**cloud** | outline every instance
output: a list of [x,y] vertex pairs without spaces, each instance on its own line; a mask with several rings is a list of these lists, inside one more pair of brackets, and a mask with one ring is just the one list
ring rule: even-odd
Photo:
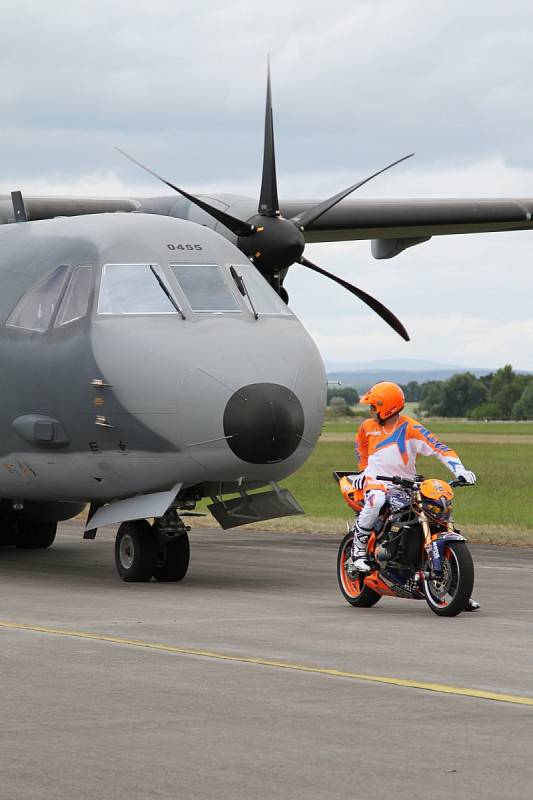
[[412,316],[410,331],[416,346],[391,337],[386,330],[352,317],[337,318],[334,332],[323,328],[320,322],[309,322],[308,330],[327,364],[372,362],[371,360],[417,358],[445,364],[449,362],[467,367],[485,367],[491,370],[510,362],[516,369],[531,369],[531,353],[533,349],[533,319],[495,323],[491,318],[473,319],[460,314],[452,314],[445,325],[437,325],[432,317]]
[[[114,151],[117,144],[189,191],[258,195],[261,169],[266,56],[271,58],[280,198],[323,198],[414,149],[417,156],[362,188],[357,197],[533,196],[533,105],[530,100],[532,6],[525,0],[508,0],[503,14],[501,5],[480,0],[431,3],[420,0],[337,0],[328,6],[315,0],[272,0],[267,6],[254,0],[231,2],[168,0],[92,0],[50,0],[45,4],[0,4],[2,142],[1,192],[19,188],[30,194],[141,196],[168,193]],[[295,265],[286,280],[293,308],[312,332],[327,359],[339,361],[335,352],[357,351],[357,361],[397,354],[455,362],[495,365],[508,361],[533,370],[529,299],[532,291],[531,234],[520,233],[436,238],[385,263],[372,260],[368,243],[314,245],[306,250],[308,257],[378,297],[403,320],[413,337],[406,346],[379,320],[346,292]]]
[[533,21],[533,9],[525,2],[510,1],[505,16],[488,2],[429,4],[418,0],[352,2],[336,0],[333,13],[315,0],[284,3],[274,0],[267,6],[254,0],[223,5],[205,0],[194,4],[172,1],[151,3],[95,0],[90,4],[57,0],[45,4],[4,4],[0,9],[0,28],[4,33],[0,55],[4,146],[34,171],[61,170],[67,175],[89,168],[108,169],[118,162],[110,147],[118,136],[124,146],[134,144],[164,167],[172,167],[201,182],[209,175],[226,177],[234,170],[256,168],[260,149],[266,58],[271,53],[276,123],[282,161],[290,172],[316,171],[318,161],[328,170],[338,170],[347,163],[360,168],[415,149],[422,165],[465,163],[502,154],[516,165],[532,165],[533,148],[529,135],[533,122],[533,105],[527,102],[532,59],[527,24]]

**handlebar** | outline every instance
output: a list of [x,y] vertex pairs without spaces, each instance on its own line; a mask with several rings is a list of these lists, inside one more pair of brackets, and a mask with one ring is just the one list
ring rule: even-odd
[[[386,481],[398,486],[401,486],[408,489],[412,489],[424,480],[423,476],[419,475],[413,480],[401,477],[397,475],[393,476],[376,475],[376,480]],[[463,477],[455,480],[449,481],[449,485],[453,488],[469,486],[473,485],[466,482]]]
[[[389,476],[377,475],[376,480],[386,481],[402,487],[410,489],[414,488],[417,483],[416,480],[407,479],[397,475],[393,476]],[[421,475],[416,477],[421,478]]]

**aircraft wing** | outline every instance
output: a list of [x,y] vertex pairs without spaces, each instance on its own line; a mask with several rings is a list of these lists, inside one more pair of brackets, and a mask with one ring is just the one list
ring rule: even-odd
[[[378,258],[389,258],[408,247],[426,240],[433,236],[442,235],[533,229],[533,198],[502,199],[472,198],[468,199],[428,199],[368,200],[344,201],[327,212],[307,228],[304,234],[306,242],[322,242],[373,239],[373,255]],[[317,201],[281,203],[281,212],[284,217],[290,218],[313,207]]]
[[[409,247],[427,240],[433,236],[444,235],[533,229],[533,198],[501,198],[437,199],[422,198],[418,199],[380,199],[343,201],[325,213],[306,228],[304,235],[307,243],[373,239],[372,251],[375,258],[390,258]],[[176,202],[176,196],[153,198],[73,198],[24,196],[24,203],[30,219],[44,219],[59,216],[71,216],[118,211],[129,212],[136,211],[189,218],[189,201]],[[320,201],[291,201],[279,203],[282,216],[289,219],[316,206]],[[14,221],[11,198],[3,195],[0,199],[0,223]],[[219,198],[211,198],[231,210],[233,203],[224,194]]]
[[[140,205],[136,200],[128,198],[72,198],[23,196],[25,206],[29,220],[36,220],[47,219],[55,217],[72,216],[121,211],[129,212],[140,210]],[[14,222],[13,204],[10,195],[2,195],[0,199],[0,224]]]

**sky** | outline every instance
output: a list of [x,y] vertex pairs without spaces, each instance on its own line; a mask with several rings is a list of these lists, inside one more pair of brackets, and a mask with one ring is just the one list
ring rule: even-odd
[[[113,149],[116,144],[190,192],[232,192],[258,198],[260,182],[267,53],[271,63],[279,199],[324,199],[412,150],[417,155],[358,190],[354,198],[421,197],[533,197],[533,4],[523,1],[457,0],[285,0],[216,2],[212,0],[117,0],[0,2],[0,194],[19,188],[27,195],[153,196],[164,193],[155,179],[141,172]],[[517,369],[533,370],[533,231],[437,237],[386,262],[372,259],[369,241],[307,245],[305,256],[382,300],[403,322],[412,337],[407,344],[347,291],[295,264],[286,280],[291,307],[315,340],[328,367],[392,359],[418,359],[492,369],[509,362]]]

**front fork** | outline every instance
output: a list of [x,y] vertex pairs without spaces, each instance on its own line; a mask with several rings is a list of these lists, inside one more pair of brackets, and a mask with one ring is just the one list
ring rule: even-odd
[[432,534],[430,525],[422,504],[422,498],[420,490],[417,490],[414,497],[413,507],[419,518],[424,537],[424,550],[426,554],[427,560],[430,566],[431,572],[441,572],[442,568],[440,552],[436,544],[434,534]]
[[464,536],[454,530],[452,523],[448,522],[448,532],[432,533],[428,519],[423,509],[421,494],[419,490],[416,495],[417,510],[420,520],[424,536],[424,548],[430,568],[429,574],[424,576],[428,578],[435,575],[440,576],[442,573],[442,562],[444,549],[447,542],[453,540],[466,541]]
[[424,536],[424,548],[430,568],[431,574],[440,574],[442,571],[442,560],[440,551],[437,542],[437,534],[432,534],[430,525],[426,515],[422,507],[422,500],[420,492],[417,492],[416,499],[419,516]]

